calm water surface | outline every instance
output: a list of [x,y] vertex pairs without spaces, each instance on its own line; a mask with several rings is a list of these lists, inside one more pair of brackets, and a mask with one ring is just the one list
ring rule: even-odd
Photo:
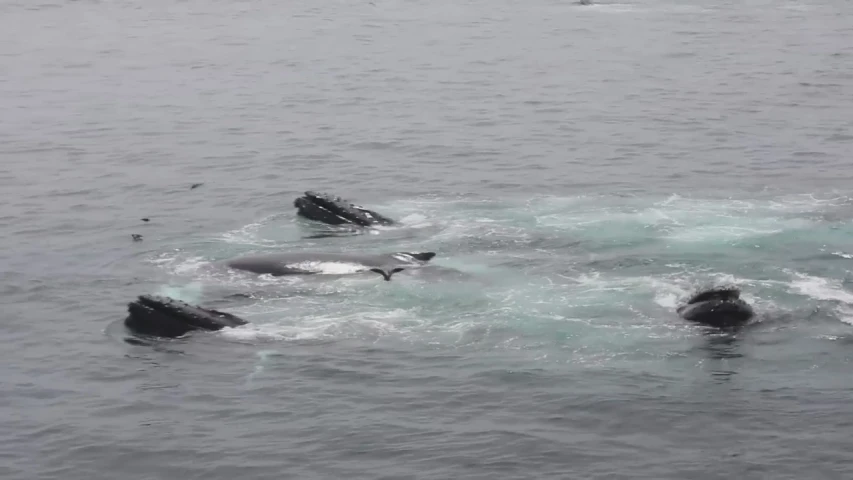
[[[853,4],[840,0],[663,0],[608,2],[586,7],[552,0],[196,1],[1,1],[0,6],[0,286],[3,320],[0,324],[0,475],[4,479],[445,479],[454,478],[841,479],[853,476],[850,367],[853,356],[853,21]],[[436,270],[400,273],[390,283],[362,274],[266,279],[219,271],[211,264],[240,254],[284,250],[333,251],[437,251]],[[231,311],[252,321],[248,327],[147,345],[128,345],[122,322],[127,302],[144,293],[163,294]],[[401,220],[402,225],[355,237],[311,238],[317,228],[295,218],[292,199],[308,188],[340,194]],[[735,335],[713,334],[675,318],[674,309],[694,288],[714,282],[735,283],[759,312],[757,322]]]

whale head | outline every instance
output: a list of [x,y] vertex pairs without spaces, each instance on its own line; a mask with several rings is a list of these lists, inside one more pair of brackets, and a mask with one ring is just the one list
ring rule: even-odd
[[687,320],[713,327],[722,328],[740,327],[747,323],[754,315],[752,307],[740,297],[740,290],[734,287],[716,287],[694,294],[687,302],[676,309],[677,314]]
[[332,225],[353,224],[365,227],[376,225],[390,225],[394,223],[392,220],[364,207],[352,203],[340,197],[312,191],[306,191],[302,197],[297,198],[294,202],[294,206],[297,210],[298,215],[313,220]]
[[420,262],[427,262],[436,256],[436,252],[399,252],[393,255],[397,258],[405,261],[409,261],[414,260]]
[[247,321],[232,314],[198,306],[167,297],[155,295],[140,295],[136,300],[128,303],[128,315],[125,320],[125,326],[136,333],[161,337],[176,338],[194,330],[202,330],[215,331],[227,327],[234,327],[247,324]]

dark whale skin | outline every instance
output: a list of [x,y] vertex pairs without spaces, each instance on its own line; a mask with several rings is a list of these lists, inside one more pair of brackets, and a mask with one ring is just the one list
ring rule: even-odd
[[703,291],[696,294],[688,300],[686,304],[678,307],[677,313],[686,320],[717,328],[725,328],[738,327],[747,323],[754,315],[754,310],[749,304],[740,298],[740,291],[734,288],[717,288]]
[[195,330],[217,331],[227,327],[236,327],[250,323],[232,314],[189,304],[184,302],[167,297],[152,295],[142,295],[128,304],[128,315],[125,320],[125,326],[133,332],[157,337],[176,338]]
[[345,199],[320,192],[306,191],[302,197],[297,198],[294,202],[294,206],[297,210],[297,214],[308,219],[332,225],[352,224],[364,227],[379,225],[394,225],[395,221],[372,210],[356,205]]

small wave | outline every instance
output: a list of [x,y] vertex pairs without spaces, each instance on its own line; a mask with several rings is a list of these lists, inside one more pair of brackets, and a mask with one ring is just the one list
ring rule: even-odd
[[853,325],[853,307],[846,305],[842,305],[837,308],[838,319],[842,322],[846,324]]
[[779,8],[785,10],[798,11],[802,12],[814,10],[821,7],[814,4],[792,3],[785,5],[780,5]]
[[157,257],[147,261],[150,263],[165,269],[177,275],[190,275],[198,273],[204,266],[209,264],[208,260],[201,256],[194,256],[184,257],[180,256],[180,249],[175,251],[161,254]]
[[769,235],[780,233],[784,230],[780,228],[772,229],[753,228],[742,226],[709,225],[690,228],[674,233],[668,237],[670,240],[684,242],[728,242],[751,237]]
[[[374,312],[361,312],[346,314],[332,314],[305,316],[293,323],[270,322],[266,323],[252,323],[240,327],[219,331],[220,335],[236,341],[289,341],[334,338],[377,336],[404,332],[425,323],[422,319],[412,317],[411,312],[404,309],[393,309],[388,311]],[[268,311],[263,316],[277,313]],[[281,315],[288,315],[288,312],[280,311]]]
[[765,205],[768,210],[780,211],[792,213],[808,213],[822,210],[828,207],[836,207],[849,206],[851,202],[851,197],[843,195],[824,197],[819,197],[813,194],[799,194],[797,195],[789,195],[778,199],[768,200]]
[[587,5],[580,5],[585,10],[595,11],[605,13],[626,13],[635,11],[636,7],[635,5],[624,3],[602,3],[594,2]]
[[[825,250],[840,258],[853,258],[843,251],[843,243],[825,245],[834,238],[810,227],[824,225],[811,214],[848,203],[847,197],[794,196],[770,200],[698,199],[676,195],[655,198],[608,195],[579,196],[523,198],[486,201],[458,198],[396,202],[381,211],[395,212],[405,225],[428,229],[416,238],[385,235],[367,242],[355,237],[349,251],[363,246],[384,251],[421,251],[425,245],[438,252],[440,261],[472,271],[482,267],[488,282],[465,285],[445,275],[427,275],[428,270],[412,269],[388,284],[372,277],[352,275],[368,270],[365,265],[342,262],[301,262],[291,266],[319,275],[273,277],[209,268],[205,257],[182,251],[168,252],[150,262],[205,285],[218,284],[244,291],[269,293],[249,307],[253,324],[221,333],[234,341],[253,342],[353,338],[369,341],[385,336],[425,343],[456,345],[462,341],[503,348],[535,348],[559,338],[572,348],[589,344],[589,354],[634,349],[634,343],[686,334],[680,323],[666,319],[691,292],[715,282],[742,286],[745,299],[762,311],[775,308],[776,291],[797,290],[812,297],[853,304],[853,295],[827,280],[805,276],[757,281],[768,272],[750,273],[743,264],[774,254],[773,248],[757,251],[734,250],[738,257],[726,259],[731,242],[761,235],[763,245]],[[220,258],[238,248],[223,244],[268,243],[263,235],[276,235],[274,222],[262,228],[266,220],[242,227],[222,237],[218,245],[204,244],[206,258]],[[838,308],[838,316],[853,323],[853,312]],[[200,295],[191,288],[178,294],[194,298]],[[649,260],[626,264],[621,258]],[[282,303],[282,290],[287,290],[287,301]]]
[[653,280],[653,286],[655,290],[654,302],[661,307],[667,310],[674,311],[678,307],[680,299],[685,298],[690,294],[690,289],[676,283],[663,282]]
[[227,243],[260,246],[271,246],[276,244],[271,240],[260,238],[259,231],[275,216],[270,216],[255,222],[251,223],[239,228],[222,234],[221,239]]
[[163,285],[158,289],[157,294],[163,296],[172,298],[192,304],[197,304],[202,297],[203,285],[198,282],[192,282],[188,284],[179,286],[171,285]]
[[853,305],[853,293],[849,292],[843,288],[840,281],[798,273],[794,273],[796,279],[791,282],[791,288],[797,292],[815,299],[825,301],[836,301],[848,304]]
[[[434,222],[428,217],[422,213],[411,213],[404,216],[400,219],[400,224],[405,225],[410,228],[416,228],[414,229],[430,227],[434,226]],[[388,226],[377,226],[378,229],[388,229],[394,227]]]

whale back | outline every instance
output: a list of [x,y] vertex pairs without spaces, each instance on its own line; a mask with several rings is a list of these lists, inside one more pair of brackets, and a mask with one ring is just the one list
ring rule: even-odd
[[678,314],[684,319],[709,326],[720,328],[736,327],[746,324],[754,315],[754,311],[751,306],[741,299],[723,299],[713,298],[708,300],[683,306],[678,309]]
[[276,276],[295,274],[305,274],[318,273],[312,263],[319,262],[331,262],[355,264],[370,268],[379,267],[385,269],[401,265],[415,265],[426,262],[435,257],[436,252],[399,252],[388,254],[315,253],[309,252],[286,252],[239,257],[225,262],[228,266],[235,269],[248,271],[258,274],[268,274]]
[[419,261],[423,262],[427,262],[436,256],[436,252],[399,252],[409,256]]

